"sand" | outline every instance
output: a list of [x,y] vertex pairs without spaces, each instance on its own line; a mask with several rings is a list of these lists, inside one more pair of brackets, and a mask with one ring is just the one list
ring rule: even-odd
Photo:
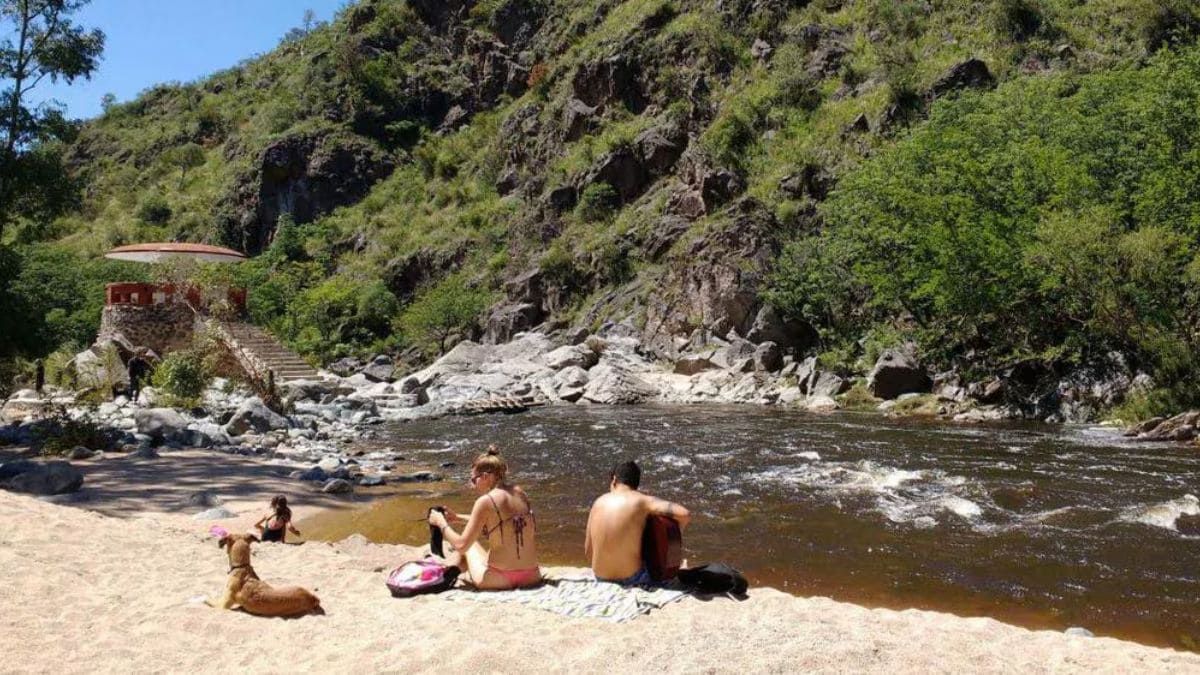
[[355,505],[341,498],[317,497],[281,476],[287,472],[251,460],[191,451],[145,462],[113,459],[84,463],[89,477],[83,500],[66,506],[0,491],[0,654],[0,672],[209,672],[382,671],[765,672],[1200,672],[1200,656],[1105,638],[1088,638],[1008,626],[993,620],[913,610],[868,609],[823,598],[797,598],[772,589],[753,589],[747,601],[687,599],[624,625],[570,619],[524,607],[455,602],[432,596],[401,600],[391,598],[383,583],[386,570],[417,552],[412,547],[376,545],[353,539],[336,544],[310,542],[301,546],[261,545],[254,549],[254,567],[267,582],[305,585],[318,593],[328,614],[291,620],[261,618],[207,607],[201,598],[219,596],[226,574],[226,556],[207,533],[211,523],[192,520],[196,507],[180,508],[180,500],[201,487],[235,497],[223,505],[239,514],[223,524],[244,530],[275,491],[293,492],[298,512]]

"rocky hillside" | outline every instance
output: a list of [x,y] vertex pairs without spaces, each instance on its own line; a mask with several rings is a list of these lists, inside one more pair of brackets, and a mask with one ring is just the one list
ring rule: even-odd
[[[477,290],[477,321],[457,328],[456,335],[498,342],[532,326],[596,328],[606,321],[628,321],[652,348],[673,356],[687,341],[734,332],[755,342],[770,339],[797,356],[819,353],[842,368],[870,367],[871,347],[777,291],[780,252],[829,228],[825,203],[843,182],[928,123],[929,114],[966,93],[1039,78],[1081,79],[1141,65],[1199,33],[1200,15],[1188,2],[1032,0],[719,0],[363,0],[347,7],[331,24],[200,82],[157,86],[86,125],[68,156],[85,189],[81,211],[45,228],[50,245],[93,257],[112,245],[164,237],[229,245],[259,257],[237,273],[251,288],[252,317],[316,360],[428,348],[404,315],[443,288]],[[903,307],[891,306],[856,332],[884,324],[895,340],[921,340]],[[1010,349],[985,367],[1015,357]]]

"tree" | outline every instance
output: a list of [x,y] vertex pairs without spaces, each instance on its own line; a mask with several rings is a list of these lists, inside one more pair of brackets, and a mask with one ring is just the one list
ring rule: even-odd
[[101,104],[102,110],[106,113],[110,111],[117,101],[116,95],[110,92],[105,94],[101,97]]
[[447,338],[468,328],[486,307],[491,298],[487,290],[470,287],[462,275],[458,274],[447,278],[439,284],[428,289],[409,305],[399,320],[399,327],[404,335],[428,346],[437,345],[439,355],[445,352]]
[[28,103],[29,94],[44,80],[72,82],[80,77],[89,78],[97,67],[104,44],[104,34],[98,30],[87,31],[71,22],[70,16],[87,4],[88,0],[0,0],[0,28],[8,37],[0,43],[0,123],[0,237],[5,226],[19,216],[52,215],[66,206],[69,184],[49,174],[62,173],[61,163],[52,146],[73,132],[73,125],[67,123],[60,109],[46,104],[33,107]]
[[170,149],[163,155],[167,162],[180,168],[181,172],[178,188],[182,189],[188,170],[204,165],[206,158],[203,148],[195,143],[188,143]]

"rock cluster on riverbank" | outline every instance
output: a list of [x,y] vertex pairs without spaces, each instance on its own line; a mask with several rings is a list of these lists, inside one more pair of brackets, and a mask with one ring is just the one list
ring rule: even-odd
[[[324,372],[321,379],[288,382],[281,387],[281,411],[273,410],[247,390],[219,379],[206,391],[199,406],[186,411],[159,406],[153,389],[146,390],[137,402],[122,397],[91,407],[78,405],[70,392],[52,390],[42,398],[28,389],[16,393],[0,411],[11,426],[0,428],[0,442],[33,446],[55,431],[56,418],[82,420],[103,430],[103,447],[78,448],[81,457],[91,449],[156,455],[154,448],[211,448],[230,453],[269,456],[295,463],[295,477],[335,494],[390,481],[430,480],[436,476],[392,474],[399,455],[386,449],[347,456],[348,445],[372,437],[371,427],[384,423],[538,405],[608,405],[644,403],[781,405],[822,412],[844,408],[882,411],[888,414],[939,416],[963,422],[1030,416],[1019,395],[1022,384],[1041,376],[1014,370],[1007,378],[967,383],[955,373],[930,374],[911,351],[903,346],[884,351],[865,378],[823,367],[816,357],[805,357],[784,326],[764,324],[750,334],[758,343],[732,333],[724,338],[698,333],[688,340],[646,341],[628,324],[608,324],[593,336],[586,331],[524,332],[505,343],[492,345],[463,341],[425,368],[396,379],[389,361],[373,359],[363,372],[343,377]],[[1056,403],[1032,408],[1050,419],[1069,419],[1068,408],[1077,412],[1098,409],[1122,393],[1113,381],[1075,375],[1079,388],[1058,384]],[[1190,440],[1197,435],[1198,412],[1166,420],[1151,420],[1134,431],[1142,437],[1154,440]],[[1122,382],[1126,389],[1138,383],[1132,374]]]

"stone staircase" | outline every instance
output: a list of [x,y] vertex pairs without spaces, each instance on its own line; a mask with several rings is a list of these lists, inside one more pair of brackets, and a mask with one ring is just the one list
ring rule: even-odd
[[320,379],[319,373],[295,353],[282,345],[273,337],[258,327],[243,322],[227,321],[216,321],[216,327],[234,356],[248,373],[265,386],[272,374],[276,385],[297,380]]

